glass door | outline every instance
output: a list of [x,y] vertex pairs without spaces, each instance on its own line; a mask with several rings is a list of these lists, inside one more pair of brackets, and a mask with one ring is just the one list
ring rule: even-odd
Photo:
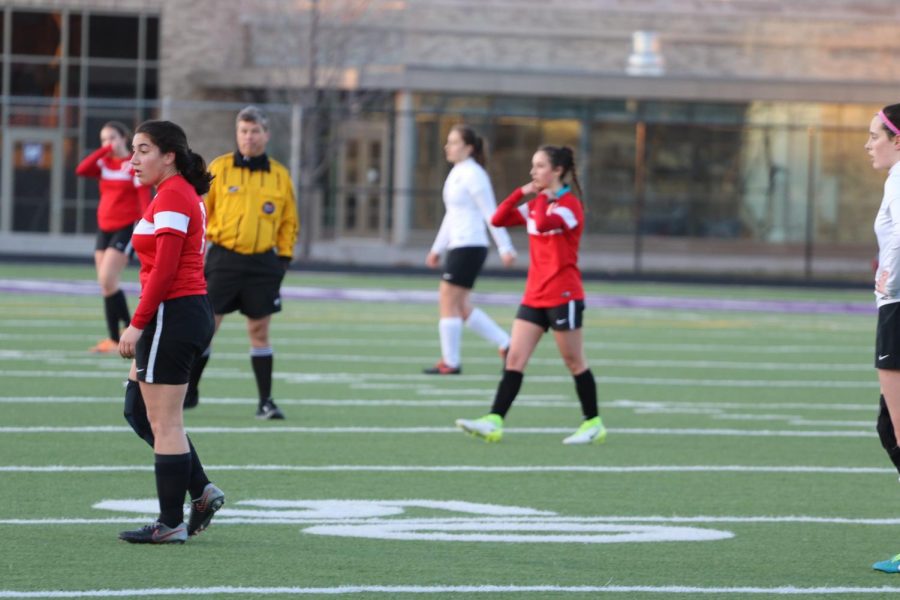
[[61,152],[62,142],[60,134],[55,130],[24,128],[8,128],[3,143],[2,199],[0,199],[0,230],[8,232],[60,233],[62,204],[61,189],[63,160]]
[[388,222],[386,184],[387,157],[385,153],[387,132],[386,124],[374,122],[348,122],[341,125],[341,140],[338,156],[338,180],[336,214],[336,229],[340,236],[383,238],[387,235]]

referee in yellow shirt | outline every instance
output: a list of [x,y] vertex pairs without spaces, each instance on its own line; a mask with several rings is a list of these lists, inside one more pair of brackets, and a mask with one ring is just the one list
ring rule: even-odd
[[[205,200],[207,223],[206,237],[210,245],[206,258],[205,273],[217,331],[225,314],[239,310],[247,319],[251,362],[259,393],[259,403],[256,417],[262,419],[283,419],[284,415],[272,399],[273,352],[269,338],[271,315],[281,310],[280,285],[292,258],[299,228],[296,202],[290,173],[283,165],[267,156],[266,149],[270,137],[268,117],[258,107],[248,106],[240,111],[236,120],[237,151],[214,158],[208,167],[214,178]],[[195,407],[199,401],[198,383],[210,356],[210,348],[195,362],[185,400],[185,408]]]

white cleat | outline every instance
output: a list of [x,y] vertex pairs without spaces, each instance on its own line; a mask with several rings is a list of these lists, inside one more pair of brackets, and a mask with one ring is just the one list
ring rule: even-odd
[[585,444],[589,444],[593,443],[600,444],[605,441],[607,433],[605,428],[600,418],[596,417],[584,422],[575,433],[563,440],[563,444],[568,445]]

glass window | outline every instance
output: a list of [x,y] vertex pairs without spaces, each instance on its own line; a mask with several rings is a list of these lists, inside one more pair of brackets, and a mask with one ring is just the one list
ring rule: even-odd
[[89,21],[89,56],[99,58],[138,59],[138,32],[139,18],[134,16],[91,15]]
[[590,154],[585,165],[582,184],[585,188],[586,230],[592,234],[633,234],[635,229],[634,223],[635,129],[635,125],[627,123],[597,123],[592,126],[590,134]]
[[63,51],[60,47],[61,39],[61,17],[59,13],[51,12],[30,12],[14,11],[12,15],[12,53],[24,55],[55,56],[60,56]]
[[59,120],[59,112],[57,106],[44,105],[40,106],[22,106],[16,105],[10,107],[9,116],[9,125],[19,127],[57,127]]
[[69,38],[69,56],[75,58],[80,58],[82,51],[82,28],[83,18],[81,14],[69,14],[69,28],[68,32]]
[[499,202],[516,187],[528,183],[532,156],[543,139],[543,134],[540,121],[535,118],[509,117],[499,117],[494,124],[491,151],[489,159],[489,169],[497,198]]
[[652,235],[703,237],[741,237],[747,234],[748,226],[744,220],[742,196],[743,181],[741,167],[744,145],[743,132],[739,129],[712,128],[681,125],[648,125],[646,151],[646,195],[641,220],[641,232]]
[[135,98],[137,87],[137,70],[130,67],[111,67],[89,66],[88,71],[88,78],[87,93],[88,97],[125,98]]
[[145,56],[147,60],[154,61],[159,59],[159,19],[156,17],[146,17],[146,43]]
[[17,96],[37,96],[50,98],[59,96],[59,65],[21,63],[11,62],[10,93]]
[[158,98],[159,94],[159,86],[158,79],[159,73],[158,69],[147,68],[145,71],[144,91],[143,98],[150,100],[154,100]]
[[67,96],[71,98],[78,98],[81,94],[82,66],[70,66],[68,68],[66,90]]
[[862,149],[865,127],[859,129],[827,130],[820,132],[818,139],[818,155],[815,189],[816,193],[815,239],[822,242],[861,244],[869,246],[873,243],[872,222],[882,199],[884,182],[884,174],[872,169],[870,159]]

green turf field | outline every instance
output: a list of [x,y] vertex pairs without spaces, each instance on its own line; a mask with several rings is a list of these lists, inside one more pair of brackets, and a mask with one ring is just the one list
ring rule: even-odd
[[[489,407],[501,368],[495,350],[466,330],[462,377],[436,378],[418,374],[438,357],[436,304],[290,299],[274,321],[275,398],[288,417],[284,422],[258,422],[243,319],[233,315],[222,325],[201,390],[201,405],[185,416],[189,430],[213,480],[227,493],[227,503],[206,532],[180,547],[134,547],[116,540],[117,531],[150,522],[156,509],[151,451],[128,428],[121,416],[122,382],[129,366],[121,358],[86,353],[103,334],[101,300],[92,296],[3,292],[0,306],[0,597],[329,597],[351,593],[353,597],[572,598],[750,597],[803,594],[809,597],[886,597],[900,593],[900,577],[873,572],[869,565],[900,551],[900,485],[873,431],[879,390],[872,364],[874,314],[761,312],[659,308],[594,308],[585,313],[585,338],[609,435],[604,446],[572,447],[560,443],[581,421],[574,387],[550,339],[545,339],[529,367],[502,444],[487,445],[453,429],[454,418],[482,416]],[[832,306],[873,301],[869,292],[640,284],[589,284],[588,301],[606,296],[817,301]],[[285,286],[434,291],[436,279],[290,273]],[[0,279],[91,279],[90,268],[1,265]],[[483,279],[478,292],[520,292],[523,281]],[[482,305],[504,327],[510,326],[515,306]]]

